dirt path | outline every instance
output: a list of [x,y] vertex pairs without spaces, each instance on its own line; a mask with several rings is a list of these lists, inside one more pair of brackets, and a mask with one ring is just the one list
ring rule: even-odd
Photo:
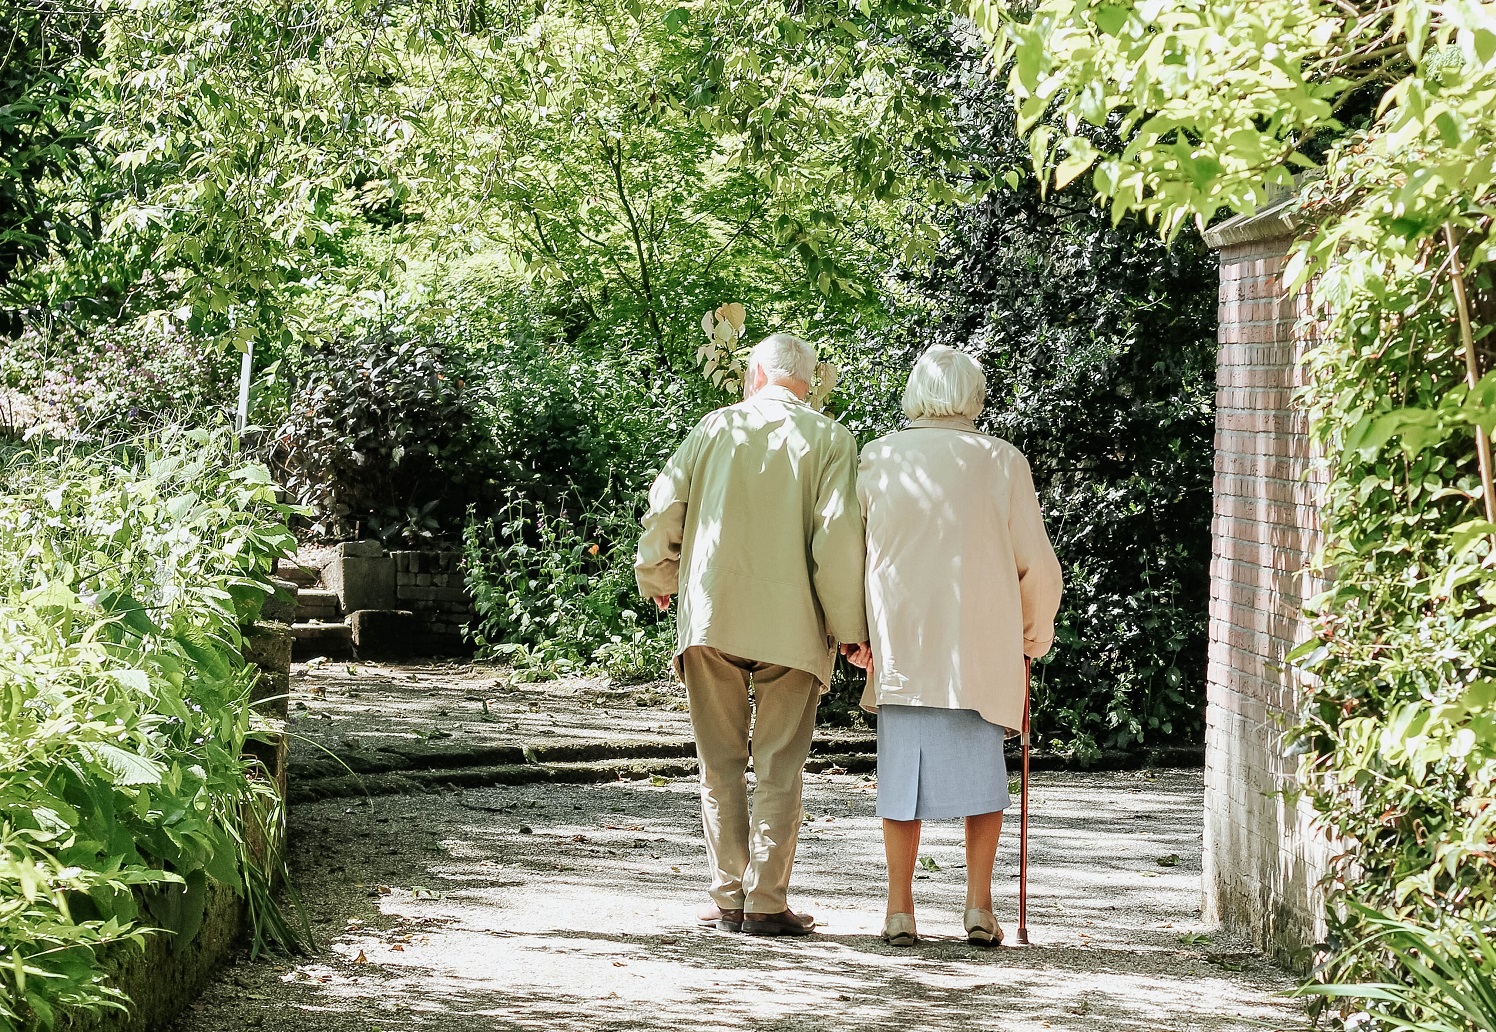
[[[1272,995],[1290,981],[1249,950],[1205,935],[1198,922],[1201,788],[1198,771],[1112,774],[1047,773],[1035,776],[1031,947],[979,952],[961,939],[962,857],[959,822],[928,824],[925,850],[933,866],[917,884],[923,945],[911,951],[887,948],[876,937],[881,921],[881,846],[870,778],[839,772],[807,776],[807,817],[791,902],[818,914],[822,931],[807,941],[768,940],[696,929],[693,915],[706,879],[693,780],[660,778],[592,784],[539,784],[304,803],[292,811],[292,861],[321,949],[301,962],[244,963],[227,971],[178,1025],[175,1032],[401,1030],[580,1032],[718,1027],[745,1030],[971,1029],[1038,1030],[1236,1030],[1304,1027],[1294,1004]],[[678,714],[628,713],[627,732],[677,724]],[[1011,937],[1017,880],[1000,890],[999,917]],[[1014,835],[1005,834],[998,869],[1015,871]],[[375,733],[373,713],[363,713],[364,735]]]

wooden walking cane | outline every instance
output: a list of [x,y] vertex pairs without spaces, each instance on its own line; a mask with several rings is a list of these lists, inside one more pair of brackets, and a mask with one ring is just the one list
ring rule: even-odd
[[1029,941],[1026,919],[1028,837],[1029,771],[1030,747],[1030,694],[1031,660],[1025,656],[1025,701],[1021,740],[1022,760],[1021,781],[1019,894],[1017,940],[1019,944],[1028,945]]

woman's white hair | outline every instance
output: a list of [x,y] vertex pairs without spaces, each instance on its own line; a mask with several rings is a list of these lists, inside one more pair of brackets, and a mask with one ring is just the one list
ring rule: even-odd
[[968,354],[945,345],[932,345],[916,362],[909,376],[902,400],[903,411],[909,419],[962,417],[974,419],[984,408],[986,389],[985,376],[978,362]]
[[818,361],[816,353],[812,347],[800,338],[788,333],[776,333],[766,338],[754,347],[750,353],[747,365],[750,376],[755,368],[761,369],[769,380],[799,380],[808,385],[814,384]]

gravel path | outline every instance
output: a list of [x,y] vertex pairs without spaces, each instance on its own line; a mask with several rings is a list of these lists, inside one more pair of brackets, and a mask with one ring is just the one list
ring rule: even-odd
[[[1195,770],[1118,774],[1043,773],[1034,778],[1030,947],[981,951],[966,945],[960,927],[963,871],[959,821],[928,824],[923,852],[932,861],[916,886],[923,945],[894,951],[880,943],[882,855],[871,780],[846,773],[807,776],[807,815],[791,904],[818,914],[822,931],[807,940],[770,940],[696,929],[693,915],[707,881],[693,781],[656,779],[589,785],[522,785],[433,794],[308,803],[292,810],[292,864],[320,949],[298,962],[244,962],[226,971],[176,1027],[175,1032],[400,1030],[569,1032],[709,1028],[756,1030],[1093,1030],[1150,1032],[1305,1028],[1297,1006],[1274,995],[1291,981],[1245,947],[1206,934],[1199,924],[1201,780]],[[1016,905],[1016,875],[1000,888],[999,918],[1011,939]],[[1016,872],[1016,820],[999,855],[999,872]]]

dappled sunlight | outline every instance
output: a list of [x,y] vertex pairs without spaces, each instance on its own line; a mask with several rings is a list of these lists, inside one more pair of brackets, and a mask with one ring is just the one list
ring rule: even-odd
[[[698,928],[693,916],[707,882],[694,783],[496,787],[444,796],[376,800],[367,817],[411,840],[383,884],[359,869],[356,854],[343,861],[355,892],[326,878],[329,835],[318,836],[319,866],[302,874],[320,883],[313,909],[350,909],[329,923],[328,943],[318,959],[280,972],[246,969],[284,993],[301,1029],[338,1029],[336,1016],[356,1013],[386,1029],[523,1029],[535,1032],[589,1032],[596,1029],[950,1029],[1161,1030],[1298,1028],[1292,1007],[1268,994],[1288,981],[1238,946],[1185,944],[1180,933],[1198,934],[1200,777],[1195,773],[1041,774],[1034,777],[1030,946],[984,951],[965,943],[960,923],[965,873],[960,821],[927,822],[916,897],[923,944],[909,951],[882,944],[882,849],[871,781],[847,775],[806,775],[806,816],[791,904],[819,916],[818,935],[802,940],[765,939]],[[998,859],[997,914],[1011,943],[1015,903],[1016,809]],[[361,818],[357,808],[328,803],[305,807],[321,830]],[[1230,968],[1210,963],[1215,949],[1229,950]],[[305,864],[311,840],[298,839],[298,864]]]

